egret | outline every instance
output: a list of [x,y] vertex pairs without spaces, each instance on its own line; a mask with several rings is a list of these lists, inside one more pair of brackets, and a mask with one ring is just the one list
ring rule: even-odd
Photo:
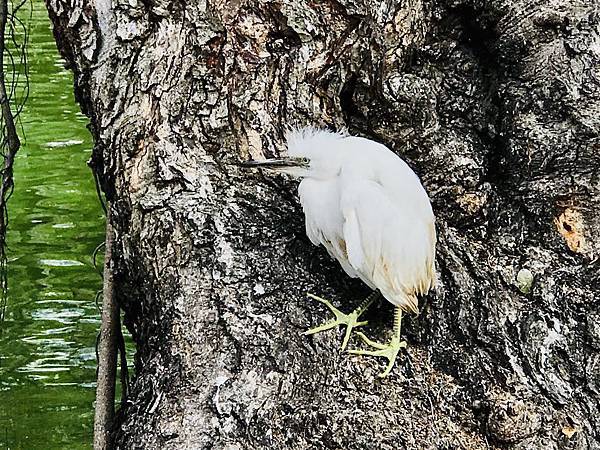
[[331,256],[336,259],[350,277],[358,278],[375,291],[350,314],[344,314],[328,301],[315,295],[307,295],[323,304],[334,314],[335,318],[305,332],[310,335],[342,325],[346,327],[342,350],[347,346],[352,330],[368,322],[359,320],[365,310],[381,295],[395,306],[394,329],[390,342],[383,344],[370,339],[360,331],[355,332],[373,350],[348,350],[353,354],[387,357],[388,363],[381,377],[385,377],[391,372],[400,349],[407,346],[401,339],[401,323],[403,312],[418,312],[417,295],[426,294],[436,283],[435,260],[436,233],[434,216],[429,198],[418,177],[404,161],[384,145],[365,138],[308,127],[287,132],[287,155],[278,158],[244,162],[243,166],[263,168],[301,178],[298,191],[305,216],[306,232],[313,245],[323,245]]

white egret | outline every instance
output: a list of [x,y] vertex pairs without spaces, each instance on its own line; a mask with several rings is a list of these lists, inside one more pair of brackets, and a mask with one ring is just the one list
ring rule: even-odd
[[388,365],[380,376],[385,377],[390,373],[398,353],[407,343],[400,340],[402,311],[417,312],[417,295],[425,294],[435,285],[435,250],[436,242],[435,219],[428,196],[417,176],[403,160],[383,145],[368,139],[308,127],[287,133],[287,155],[280,158],[245,162],[244,166],[265,168],[301,178],[299,196],[305,215],[307,235],[313,244],[324,246],[332,257],[337,259],[348,275],[360,279],[375,291],[357,308],[350,314],[343,314],[328,301],[314,295],[307,294],[325,305],[335,314],[335,319],[307,331],[306,334],[312,334],[342,325],[347,326],[341,349],[346,349],[352,329],[367,323],[358,319],[380,294],[395,306],[394,334],[388,344],[375,343],[359,331],[358,336],[375,350],[349,350],[352,354],[381,356],[388,358]]

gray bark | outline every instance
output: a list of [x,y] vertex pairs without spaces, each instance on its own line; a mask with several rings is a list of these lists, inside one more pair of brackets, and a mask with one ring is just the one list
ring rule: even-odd
[[[209,0],[200,2],[47,0],[59,47],[75,74],[76,95],[89,119],[96,144],[93,161],[110,201],[115,229],[116,287],[137,347],[136,368],[129,400],[113,429],[116,448],[344,448],[466,448],[600,449],[600,328],[598,256],[600,249],[600,140],[600,14],[597,1],[477,0],[390,1],[352,0],[254,2]],[[340,127],[387,144],[416,170],[431,195],[437,218],[439,289],[422,301],[422,314],[404,322],[409,348],[388,380],[377,379],[384,361],[339,353],[340,335],[334,331],[308,338],[300,332],[329,317],[324,309],[305,298],[306,291],[328,297],[349,312],[368,293],[363,285],[347,278],[337,263],[307,240],[293,180],[244,172],[231,163],[281,152],[285,126],[304,124]],[[392,320],[392,306],[383,303],[371,313],[369,334],[383,340]],[[531,290],[516,279],[521,268],[530,270],[534,278]]]

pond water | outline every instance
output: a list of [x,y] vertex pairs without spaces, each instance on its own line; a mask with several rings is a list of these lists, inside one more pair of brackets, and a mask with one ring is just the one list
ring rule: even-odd
[[100,318],[93,300],[103,281],[91,263],[92,250],[104,239],[104,217],[97,198],[91,173],[86,164],[93,143],[86,127],[87,119],[82,115],[73,98],[72,74],[66,69],[57,51],[43,1],[34,0],[30,31],[29,53],[30,73],[30,95],[22,115],[24,143],[16,159],[15,172],[15,191],[9,203],[9,297],[0,342],[0,449],[74,449],[91,447],[95,377],[95,340]]

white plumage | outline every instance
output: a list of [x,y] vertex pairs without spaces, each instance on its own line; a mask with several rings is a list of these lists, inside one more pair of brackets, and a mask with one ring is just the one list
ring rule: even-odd
[[[417,312],[417,295],[426,294],[435,283],[435,250],[436,242],[435,219],[429,199],[417,176],[404,161],[383,145],[367,139],[308,127],[287,134],[288,153],[283,158],[249,162],[243,165],[262,167],[302,178],[299,187],[299,197],[305,213],[307,235],[313,244],[324,246],[332,257],[338,260],[349,276],[360,279],[397,307],[395,335],[389,345],[378,344],[357,332],[366,343],[378,349],[374,351],[352,350],[351,353],[386,356],[390,361],[382,376],[389,375],[399,349],[407,344],[400,342],[400,324],[403,310]],[[347,345],[352,328],[366,324],[357,320],[373,300],[373,295],[352,313],[348,315],[342,313],[325,300],[311,295],[331,309],[336,319],[306,332],[312,334],[343,324],[347,327],[342,349]]]
[[383,145],[367,139],[310,128],[306,128],[288,133],[288,155],[310,159],[310,165],[305,172],[299,174],[295,168],[292,173],[303,177],[299,187],[299,197],[305,213],[307,234],[313,244],[325,246],[331,256],[338,260],[348,275],[360,279],[373,289],[378,289],[387,300],[405,310],[417,312],[417,295],[427,293],[436,281],[434,267],[436,236],[434,224],[435,220],[429,199],[417,176],[405,162]]

